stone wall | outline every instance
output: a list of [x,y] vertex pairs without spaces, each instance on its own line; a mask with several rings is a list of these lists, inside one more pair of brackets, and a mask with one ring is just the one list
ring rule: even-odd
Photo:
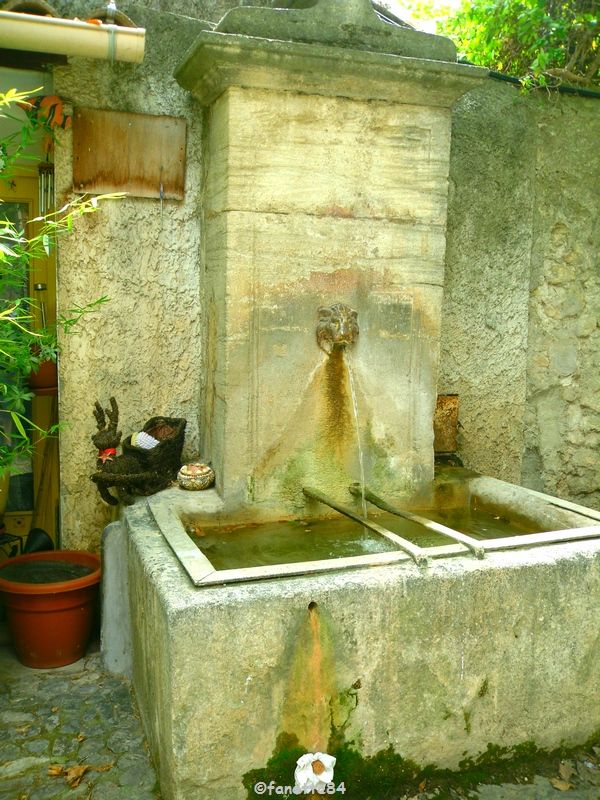
[[525,447],[523,465],[523,480],[527,485],[599,508],[600,504],[600,339],[600,208],[600,101],[561,97],[560,101],[536,110],[537,147],[534,238],[532,247]]
[[520,481],[526,383],[528,296],[532,227],[535,144],[528,106],[512,88],[492,81],[458,101],[453,114],[446,262],[442,324],[439,392],[460,394],[460,453],[467,465],[492,476],[514,482]]
[[[106,294],[111,301],[81,323],[72,336],[64,339],[60,367],[60,417],[67,422],[60,439],[62,547],[96,549],[110,514],[88,477],[95,470],[95,452],[89,437],[96,431],[92,410],[96,397],[105,405],[112,394],[118,399],[123,436],[139,429],[149,417],[160,413],[188,418],[186,441],[188,455],[198,451],[198,409],[201,402],[202,353],[198,344],[203,310],[200,305],[200,231],[198,213],[201,179],[200,136],[195,133],[203,117],[190,94],[181,89],[172,76],[181,56],[203,26],[195,19],[121,2],[118,7],[146,30],[146,56],[140,65],[71,58],[67,66],[54,68],[55,91],[74,106],[185,117],[188,125],[184,201],[164,201],[132,197],[104,204],[100,212],[79,221],[74,235],[61,240],[58,261],[58,305],[64,310]],[[56,152],[57,201],[72,197],[72,137],[70,131],[62,137]],[[89,4],[66,2],[54,4],[67,16],[89,14]],[[199,18],[212,13],[219,19],[218,2],[197,3]]]
[[600,104],[597,100],[563,95],[522,97],[514,86],[492,81],[462,99],[454,109],[442,341],[440,393],[457,392],[461,401],[459,450],[467,467],[593,506],[600,502],[600,478],[597,454],[600,431],[598,354],[600,305],[598,212]]

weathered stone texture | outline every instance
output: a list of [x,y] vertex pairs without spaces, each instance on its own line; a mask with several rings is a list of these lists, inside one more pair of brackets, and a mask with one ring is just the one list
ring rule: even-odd
[[[180,202],[142,199],[133,197],[104,204],[100,212],[77,222],[75,235],[61,239],[58,272],[58,307],[64,310],[106,294],[111,300],[79,325],[73,335],[64,339],[60,367],[60,417],[68,422],[61,435],[61,522],[63,547],[96,549],[109,514],[88,476],[95,470],[95,453],[89,437],[96,431],[91,409],[97,397],[105,404],[113,393],[119,402],[123,435],[139,430],[147,419],[159,413],[188,418],[187,453],[197,451],[201,356],[198,338],[201,321],[199,305],[199,248],[198,199],[200,188],[198,136],[194,132],[202,119],[190,95],[179,88],[171,76],[182,49],[193,41],[199,26],[192,20],[125,5],[121,8],[147,30],[146,57],[140,66],[71,58],[68,66],[54,69],[55,91],[74,105],[152,114],[165,114],[187,117],[188,137],[185,199]],[[70,131],[62,136],[56,151],[57,198],[59,203],[72,196],[72,137]],[[68,13],[78,13],[73,4],[69,4]]]
[[295,93],[231,89],[225,98],[221,97],[211,111],[211,151],[221,156],[212,158],[207,187],[207,208],[212,212],[246,210],[287,214],[302,213],[327,217],[380,219],[398,223],[443,225],[446,217],[449,132],[449,111],[411,105],[380,102],[351,102],[346,99],[314,96],[309,98]]
[[[245,797],[241,775],[266,764],[281,732],[302,734],[304,712],[310,715],[327,690],[334,719],[346,720],[345,733],[365,757],[390,747],[415,762],[455,768],[464,757],[484,753],[489,743],[507,748],[530,740],[544,749],[585,741],[600,725],[598,697],[598,630],[591,608],[600,592],[600,561],[597,541],[577,542],[488,554],[483,562],[468,556],[433,560],[425,572],[411,563],[200,589],[193,587],[142,502],[127,511],[124,534],[129,538],[129,563],[120,565],[129,575],[133,638],[134,683],[151,748],[159,768],[163,796],[172,800]],[[316,674],[307,641],[310,603],[318,604],[320,654]],[[339,697],[360,682],[355,709],[337,706]],[[316,675],[320,683],[299,686],[299,676]],[[320,735],[328,741],[330,716]],[[524,490],[508,487],[518,500]]]
[[520,96],[513,87],[492,82],[460,100],[454,111],[448,220],[448,237],[439,392],[457,392],[461,398],[460,452],[466,465],[487,473],[594,506],[600,502],[600,474],[595,449],[600,442],[599,364],[598,360],[600,304],[598,208],[600,105],[597,101],[563,96]]
[[600,105],[597,101],[561,97],[559,102],[536,109],[537,136],[536,191],[537,212],[532,250],[526,431],[523,478],[529,485],[597,507],[600,503],[600,348],[600,232],[598,225],[598,207],[600,179]]
[[215,332],[207,352],[213,401],[207,405],[204,428],[210,432],[210,456],[216,466],[217,486],[229,503],[259,502],[275,516],[303,509],[302,485],[318,485],[345,498],[349,481],[359,479],[357,437],[347,370],[341,359],[338,366],[318,349],[315,333],[318,307],[342,301],[358,311],[361,334],[351,351],[367,478],[392,493],[432,477],[432,418],[438,345],[449,146],[449,113],[446,109],[232,87],[210,107],[206,149],[207,185],[204,207],[208,308],[214,308]]
[[453,113],[453,121],[444,300],[442,326],[439,392],[460,394],[460,423],[459,449],[465,464],[486,474],[519,483],[523,439],[529,279],[535,147],[528,106],[512,87],[490,82],[458,101]]

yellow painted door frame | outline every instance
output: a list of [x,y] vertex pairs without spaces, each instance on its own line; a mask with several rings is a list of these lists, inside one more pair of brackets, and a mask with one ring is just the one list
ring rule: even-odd
[[[32,511],[32,525],[44,529],[57,544],[58,530],[59,477],[58,444],[56,438],[41,439],[33,436],[35,445],[32,461],[34,493],[34,507]],[[46,325],[56,322],[56,261],[53,251],[49,257],[39,258],[32,263],[29,276],[28,295],[38,301],[35,312],[34,329],[42,328],[41,308],[44,304]],[[38,174],[16,174],[0,188],[0,195],[2,202],[26,204],[29,223],[26,229],[28,235],[39,232],[40,222],[30,222],[39,216],[39,181]],[[32,401],[32,421],[44,430],[58,420],[57,409],[57,395],[35,396]],[[28,512],[13,512],[21,519]],[[10,533],[11,520],[6,518],[7,529]],[[23,535],[27,534],[29,530],[22,530]],[[35,288],[41,285],[46,289]]]

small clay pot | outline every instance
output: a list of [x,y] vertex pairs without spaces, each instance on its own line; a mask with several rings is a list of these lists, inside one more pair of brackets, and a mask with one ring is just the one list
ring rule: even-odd
[[214,471],[209,465],[201,463],[193,463],[182,466],[178,473],[177,478],[180,487],[187,490],[201,490],[209,488],[214,483],[215,477]]
[[38,370],[29,374],[28,379],[28,383],[31,390],[37,395],[51,394],[55,393],[58,381],[57,374],[57,365],[55,361],[47,360],[40,363]]

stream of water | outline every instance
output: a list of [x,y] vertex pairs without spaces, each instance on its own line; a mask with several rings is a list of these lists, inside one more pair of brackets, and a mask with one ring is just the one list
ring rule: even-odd
[[356,435],[359,463],[359,479],[361,491],[361,509],[363,517],[368,518],[368,513],[367,504],[365,496],[365,481],[364,456],[361,441],[361,433],[356,388],[350,355],[344,349],[344,361],[348,370],[349,382],[352,400],[353,412],[356,430]]

